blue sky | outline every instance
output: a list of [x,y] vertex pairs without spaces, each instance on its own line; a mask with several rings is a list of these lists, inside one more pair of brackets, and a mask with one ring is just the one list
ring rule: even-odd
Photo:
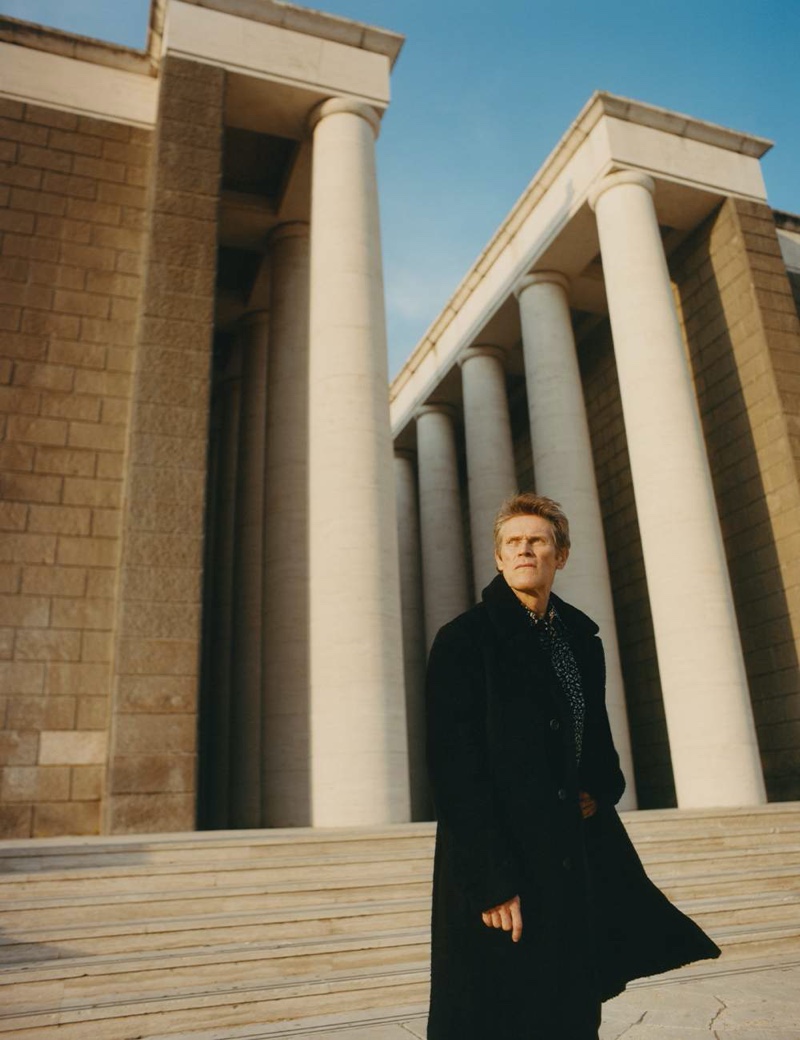
[[[773,207],[800,213],[800,140],[796,119],[800,106],[800,0],[607,0],[602,4],[580,0],[320,0],[308,6],[399,31],[408,37],[393,75],[393,98],[378,145],[391,369],[396,372],[521,192],[595,89],[606,90],[772,139],[776,146],[762,161],[769,199]],[[1,13],[139,47],[144,45],[148,0],[0,0]]]

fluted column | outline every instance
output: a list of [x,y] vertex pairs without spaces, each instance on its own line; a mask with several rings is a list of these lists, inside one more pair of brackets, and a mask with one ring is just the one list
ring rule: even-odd
[[308,342],[309,230],[307,223],[297,222],[279,226],[270,236],[270,349],[265,458],[263,596],[262,825],[276,827],[311,825],[308,645],[309,577],[305,548],[308,537]]
[[555,592],[590,615],[600,627],[606,655],[607,681],[607,703],[610,723],[628,785],[622,807],[634,808],[636,803],[630,739],[607,556],[587,418],[567,296],[568,282],[563,275],[551,271],[526,275],[515,289],[519,300],[534,470],[537,489],[561,503],[569,519],[572,544],[568,566],[557,574]]
[[729,576],[697,404],[674,302],[653,199],[654,182],[642,173],[627,171],[606,176],[589,199],[596,213],[621,396],[652,613],[672,762],[679,806],[692,807],[757,804],[765,800],[763,777]]
[[231,732],[230,791],[231,825],[235,827],[258,827],[260,823],[261,682],[262,678],[261,612],[262,608],[262,555],[268,320],[267,311],[258,311],[246,316],[241,325],[242,365],[233,574],[233,605],[231,679]]
[[452,409],[446,405],[425,405],[418,410],[416,419],[424,605],[426,638],[429,648],[440,627],[468,608],[470,604],[456,448]]
[[336,98],[321,104],[314,112],[311,217],[309,399],[310,412],[309,481],[310,682],[312,770],[312,821],[314,825],[378,824],[408,820],[409,805],[397,533],[389,412],[385,321],[375,160],[376,114],[366,103]]
[[517,489],[517,483],[506,386],[503,351],[495,347],[482,345],[469,348],[461,359],[472,554],[475,600],[479,601],[483,589],[497,574],[494,556],[493,525],[495,516],[503,500]]
[[397,502],[404,664],[412,820],[431,819],[431,811],[425,755],[425,731],[424,688],[426,655],[417,482],[416,472],[412,453],[395,449],[394,464]]

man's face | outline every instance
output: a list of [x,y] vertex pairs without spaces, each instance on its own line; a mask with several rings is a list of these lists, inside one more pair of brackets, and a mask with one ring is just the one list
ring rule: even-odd
[[568,551],[559,552],[556,548],[552,525],[548,520],[537,516],[517,516],[505,521],[500,531],[500,548],[496,555],[497,566],[509,586],[517,592],[546,596],[549,592],[557,571],[563,568],[567,559]]

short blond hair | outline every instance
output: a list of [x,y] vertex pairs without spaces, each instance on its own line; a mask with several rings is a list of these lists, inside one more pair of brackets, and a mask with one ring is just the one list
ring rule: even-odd
[[553,529],[555,547],[561,553],[568,551],[570,546],[569,522],[559,503],[549,498],[530,492],[522,492],[511,496],[503,502],[494,520],[494,540],[495,552],[499,553],[501,545],[501,529],[509,519],[519,516],[537,516],[549,521]]

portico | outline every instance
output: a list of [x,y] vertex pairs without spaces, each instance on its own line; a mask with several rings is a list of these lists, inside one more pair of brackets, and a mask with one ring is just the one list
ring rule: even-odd
[[[334,826],[407,821],[410,815],[394,478],[388,416],[385,324],[374,144],[389,97],[389,72],[403,40],[392,33],[356,31],[354,24],[307,12],[296,28],[291,10],[278,6],[251,21],[233,5],[214,10],[174,1],[169,5],[165,39],[166,56],[223,65],[227,81],[215,357],[219,377],[213,395],[230,395],[227,355],[241,357],[235,431],[223,427],[211,446],[217,461],[209,482],[209,570],[233,585],[233,620],[228,641],[213,642],[206,670],[207,706],[200,719],[209,734],[200,767],[209,789],[228,782],[227,794],[200,804],[204,826]],[[221,712],[214,676],[227,680],[227,750],[209,728]],[[231,521],[226,503],[233,504],[234,550],[232,580],[219,561]],[[206,621],[216,612],[214,588],[206,588]],[[238,440],[238,453],[221,450],[227,436]]]
[[[423,557],[425,606],[444,586],[428,574],[424,530],[447,531],[448,574],[458,569],[475,577],[466,595],[474,601],[492,574],[487,565],[486,527],[507,486],[525,485],[560,500],[571,520],[574,548],[569,564],[556,580],[556,591],[598,620],[607,651],[609,717],[629,784],[627,807],[635,806],[634,777],[640,778],[645,804],[656,804],[657,766],[646,760],[657,729],[679,806],[756,805],[766,797],[747,668],[706,439],[713,421],[697,400],[697,372],[680,260],[691,251],[691,237],[725,205],[750,213],[765,203],[759,160],[770,143],[606,94],[595,94],[541,169],[392,384],[392,420],[397,448],[418,455]],[[448,517],[425,518],[433,416],[451,458],[463,457],[464,474],[459,489],[448,482]],[[634,604],[652,627],[649,633],[616,627]],[[452,532],[458,510],[472,541],[472,560]],[[658,688],[658,704],[647,691],[647,683]],[[609,414],[621,407],[611,430]]]

